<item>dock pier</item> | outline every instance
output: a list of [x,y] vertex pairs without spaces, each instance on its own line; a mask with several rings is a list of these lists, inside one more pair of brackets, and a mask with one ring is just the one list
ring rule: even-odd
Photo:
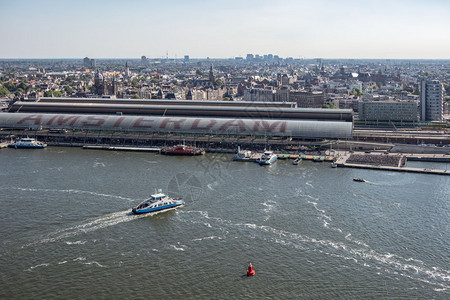
[[[450,170],[437,169],[429,168],[414,168],[408,167],[401,162],[406,159],[410,160],[423,161],[423,155],[403,155],[399,156],[398,154],[369,155],[365,155],[368,163],[376,156],[380,157],[384,157],[388,158],[389,156],[393,157],[394,156],[400,160],[396,166],[393,165],[373,164],[361,162],[356,163],[354,162],[347,162],[352,154],[345,154],[340,156],[336,161],[337,166],[340,167],[355,168],[376,170],[391,171],[401,172],[418,173],[424,174],[445,175],[450,175]],[[433,161],[445,162],[450,161],[450,156],[444,155],[437,156],[432,154]],[[411,157],[415,157],[412,160]],[[430,161],[429,159],[424,161]]]

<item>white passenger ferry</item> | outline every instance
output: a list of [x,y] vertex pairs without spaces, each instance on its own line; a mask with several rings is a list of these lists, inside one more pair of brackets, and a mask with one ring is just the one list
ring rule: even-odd
[[151,195],[151,197],[132,209],[132,213],[137,214],[141,214],[160,211],[175,208],[184,205],[185,201],[181,198],[171,198],[159,190],[158,193]]
[[26,137],[28,138],[22,138],[18,140],[17,140],[9,145],[10,148],[43,148],[47,147],[47,144],[44,143],[36,140],[36,139]]

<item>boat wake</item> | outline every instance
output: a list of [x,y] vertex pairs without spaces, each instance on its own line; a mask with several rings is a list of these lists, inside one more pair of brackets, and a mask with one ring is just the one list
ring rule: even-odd
[[[353,238],[350,233],[346,235],[344,241],[335,241],[328,239],[320,239],[312,237],[299,233],[291,232],[269,226],[250,223],[234,223],[230,220],[225,220],[215,217],[210,217],[207,211],[182,211],[179,215],[181,221],[195,223],[201,223],[205,222],[197,218],[205,219],[215,227],[220,228],[224,231],[230,232],[232,237],[234,231],[238,235],[242,234],[242,229],[244,228],[251,231],[254,236],[286,247],[317,252],[332,257],[349,261],[372,269],[379,274],[384,273],[396,276],[404,277],[431,285],[435,291],[448,291],[450,288],[450,270],[440,267],[432,266],[428,266],[423,262],[414,258],[404,258],[395,254],[378,252],[362,241]],[[207,238],[195,239],[194,241],[213,239],[212,237]],[[226,240],[226,236],[222,236],[223,240]]]
[[99,197],[111,198],[123,200],[130,202],[136,202],[137,200],[138,199],[134,199],[120,196],[116,195],[112,195],[99,193],[88,191],[72,189],[66,189],[62,190],[58,189],[48,189],[28,188],[14,187],[12,188],[18,190],[22,191],[39,192],[51,192],[58,193],[79,194],[86,194]]
[[[47,234],[46,237],[40,239],[29,244],[22,246],[23,248],[39,244],[54,242],[64,239],[72,237],[102,229],[122,223],[146,217],[155,215],[163,211],[159,211],[151,213],[136,215],[132,214],[128,208],[127,210],[116,212],[92,219],[82,223],[81,224],[55,231],[55,232]],[[66,242],[66,244],[71,245],[76,244],[81,245],[86,242],[76,241],[78,242]],[[167,209],[162,212],[166,212],[173,209]]]

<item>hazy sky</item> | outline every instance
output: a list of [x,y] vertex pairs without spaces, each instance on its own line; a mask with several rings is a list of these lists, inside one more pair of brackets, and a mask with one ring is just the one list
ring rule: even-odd
[[139,58],[143,55],[150,57],[165,57],[167,52],[170,58],[188,55],[192,58],[224,58],[244,56],[248,53],[261,54],[277,54],[282,57],[331,58],[450,58],[450,0],[292,0],[216,0],[163,0],[159,1],[147,0],[72,0],[0,0],[0,58],[81,58],[87,56],[93,58]]

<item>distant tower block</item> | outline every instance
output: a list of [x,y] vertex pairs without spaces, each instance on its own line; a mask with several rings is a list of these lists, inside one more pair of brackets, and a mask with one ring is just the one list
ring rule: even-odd
[[442,83],[437,80],[431,80],[425,81],[425,80],[421,82],[420,112],[421,121],[442,121],[443,119],[444,88]]
[[130,77],[130,70],[128,64],[128,62],[126,62],[125,67],[125,75],[126,77]]

